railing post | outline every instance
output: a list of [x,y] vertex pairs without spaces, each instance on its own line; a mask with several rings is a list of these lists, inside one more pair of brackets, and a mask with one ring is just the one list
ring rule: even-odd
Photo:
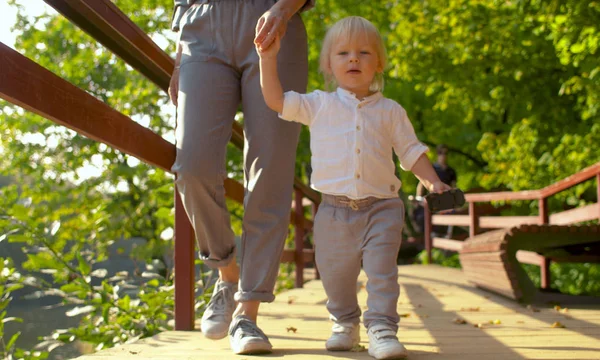
[[432,228],[432,214],[426,202],[423,206],[424,208],[424,239],[427,257],[427,263],[430,264],[432,263],[432,240],[431,236]]
[[543,257],[541,262],[540,265],[540,269],[541,283],[540,285],[541,289],[549,289],[550,287],[550,259],[546,257]]
[[596,174],[597,190],[597,199],[598,215],[598,219],[600,222],[600,172]]
[[302,201],[303,203],[303,193],[299,190],[295,190],[295,215],[296,219],[295,226],[295,253],[296,275],[295,288],[302,288],[303,286],[304,256],[303,252],[304,229],[304,211]]
[[315,279],[320,280],[320,275],[316,261],[316,248],[314,234],[314,227],[317,211],[318,213],[319,204],[314,202],[313,202],[312,206],[312,210],[313,230],[313,247],[315,259],[314,257],[315,277]]
[[544,197],[538,200],[539,206],[539,223],[542,224],[549,224],[549,217],[548,210],[547,199],[548,198]]
[[476,236],[479,232],[479,217],[477,213],[476,203],[474,202],[469,202],[469,209],[470,223],[469,236],[472,237]]
[[[549,289],[551,280],[550,275],[550,259],[544,256],[540,265],[540,273],[541,283],[540,285],[541,289]],[[550,224],[549,223],[548,203],[546,197],[543,197],[538,200],[539,214],[539,224],[544,225]]]
[[174,256],[175,270],[175,330],[190,331],[194,329],[195,320],[194,301],[194,281],[195,283],[194,262],[195,247],[194,240],[194,231],[185,212],[182,201],[177,189],[175,189],[175,252]]

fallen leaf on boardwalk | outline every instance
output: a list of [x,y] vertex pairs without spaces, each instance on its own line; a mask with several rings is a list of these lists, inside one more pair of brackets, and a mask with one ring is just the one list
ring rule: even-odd
[[287,332],[291,332],[290,331],[294,333],[296,333],[297,329],[298,328],[292,327],[288,327],[286,328]]
[[553,328],[565,328],[565,327],[562,323],[558,322],[554,322],[551,326]]
[[472,307],[470,308],[461,308],[460,312],[461,311],[466,311],[475,312],[480,311],[480,308],[478,307]]
[[484,324],[480,323],[476,324],[474,324],[474,327],[480,328],[484,328]]
[[362,352],[366,351],[366,348],[362,345],[358,344],[349,350],[352,352]]
[[459,324],[467,324],[467,321],[463,319],[459,318],[455,318],[453,321],[454,323]]
[[540,312],[540,310],[530,305],[529,306],[528,304],[527,309],[533,312]]
[[287,303],[290,304],[294,303],[294,302],[296,298],[297,297],[289,296],[288,299]]
[[498,319],[494,320],[490,320],[489,323],[492,324],[497,325],[501,324],[501,321]]
[[422,304],[417,304],[417,308],[421,308],[422,306]]
[[568,312],[568,308],[562,308],[559,306],[555,306],[555,310],[556,310],[561,313],[563,313],[563,314]]
[[403,318],[407,318],[411,316],[411,315],[410,313],[407,313],[403,314],[399,314],[399,317]]
[[130,351],[132,350],[128,351],[132,354],[135,354],[133,355],[140,353],[136,351]]

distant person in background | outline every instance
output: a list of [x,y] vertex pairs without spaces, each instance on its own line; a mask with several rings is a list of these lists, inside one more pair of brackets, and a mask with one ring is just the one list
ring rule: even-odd
[[[433,166],[435,171],[442,182],[453,188],[456,188],[457,176],[455,170],[447,164],[449,150],[446,144],[441,144],[436,147],[437,159]],[[423,206],[417,205],[413,210],[412,217],[418,232],[424,233],[424,222],[425,212]],[[426,195],[426,189],[420,181],[416,190],[416,199],[419,199]],[[435,227],[434,232],[438,233],[450,230],[451,232],[451,228],[443,227]]]

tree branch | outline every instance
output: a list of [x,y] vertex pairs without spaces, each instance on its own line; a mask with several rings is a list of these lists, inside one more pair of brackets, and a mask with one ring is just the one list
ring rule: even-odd
[[[478,166],[481,168],[483,168],[489,164],[485,161],[472,155],[465,152],[457,148],[450,146],[447,145],[449,151],[452,152],[456,153],[463,156],[467,158],[473,162]],[[422,140],[422,142],[431,147],[435,148],[435,147],[440,144],[437,144],[427,141]]]

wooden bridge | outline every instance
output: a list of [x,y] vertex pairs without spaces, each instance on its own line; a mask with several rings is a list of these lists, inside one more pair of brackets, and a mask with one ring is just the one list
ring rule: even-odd
[[[598,359],[600,352],[600,304],[581,308],[527,307],[501,296],[477,288],[470,284],[460,270],[435,266],[412,265],[399,267],[401,288],[398,311],[402,315],[398,337],[408,347],[410,360],[425,359],[463,360],[496,359],[509,360],[524,359]],[[331,325],[325,306],[326,296],[319,280],[311,280],[301,289],[295,289],[279,294],[274,303],[262,305],[259,323],[273,343],[274,353],[267,356],[237,356],[232,354],[227,339],[213,341],[205,339],[200,332],[166,332],[137,343],[103,351],[92,355],[80,357],[79,360],[188,359],[255,359],[278,358],[306,360],[329,359],[372,359],[366,351],[352,352],[327,352],[324,348],[325,341],[330,334]],[[365,278],[362,273],[357,286],[359,304],[366,305]],[[368,348],[368,340],[363,327],[361,335],[361,345]]]
[[[600,219],[600,203],[596,203],[554,214],[549,214],[547,198],[580,183],[596,179],[600,194],[600,162],[566,179],[540,190],[477,194],[467,194],[468,213],[460,215],[427,214],[425,240],[429,254],[434,247],[460,252],[466,271],[427,266],[400,267],[402,290],[398,311],[404,316],[399,334],[414,358],[438,357],[467,359],[484,357],[505,359],[554,358],[598,359],[600,351],[600,307],[557,311],[552,308],[528,309],[511,300],[476,288],[473,284],[521,300],[539,301],[539,293],[524,276],[517,262],[540,265],[543,290],[550,285],[549,262],[600,261],[600,236],[597,225],[582,227],[573,225]],[[97,99],[0,43],[0,97],[24,108],[169,172],[175,156],[175,146]],[[330,329],[324,304],[326,300],[319,279],[304,283],[304,264],[314,261],[314,250],[304,248],[304,238],[312,229],[312,219],[305,217],[307,205],[315,214],[321,197],[297,178],[294,184],[295,198],[289,218],[295,229],[295,250],[286,250],[280,261],[296,263],[296,289],[280,295],[275,303],[265,306],[261,323],[278,350],[274,355],[305,359],[323,357],[368,358],[366,352],[335,354],[324,352],[323,345]],[[44,0],[166,92],[174,61],[109,0]],[[206,357],[215,359],[231,357],[226,341],[208,342],[197,332],[168,332],[123,348],[107,350],[84,358],[130,358],[161,359]],[[175,330],[194,330],[194,235],[179,198],[176,194],[175,263],[176,283]],[[539,215],[520,217],[481,217],[479,204],[487,201],[536,200],[539,205]],[[470,229],[469,240],[431,238],[431,225],[465,226]],[[241,184],[227,178],[225,183],[226,195],[240,204],[243,200],[244,191]],[[235,123],[231,142],[241,149],[244,139],[241,127]],[[514,241],[513,234],[532,233],[536,244]],[[559,240],[549,243],[539,234],[557,234]],[[357,287],[363,305],[365,297],[363,277]],[[498,229],[492,233],[481,233],[491,229]]]

